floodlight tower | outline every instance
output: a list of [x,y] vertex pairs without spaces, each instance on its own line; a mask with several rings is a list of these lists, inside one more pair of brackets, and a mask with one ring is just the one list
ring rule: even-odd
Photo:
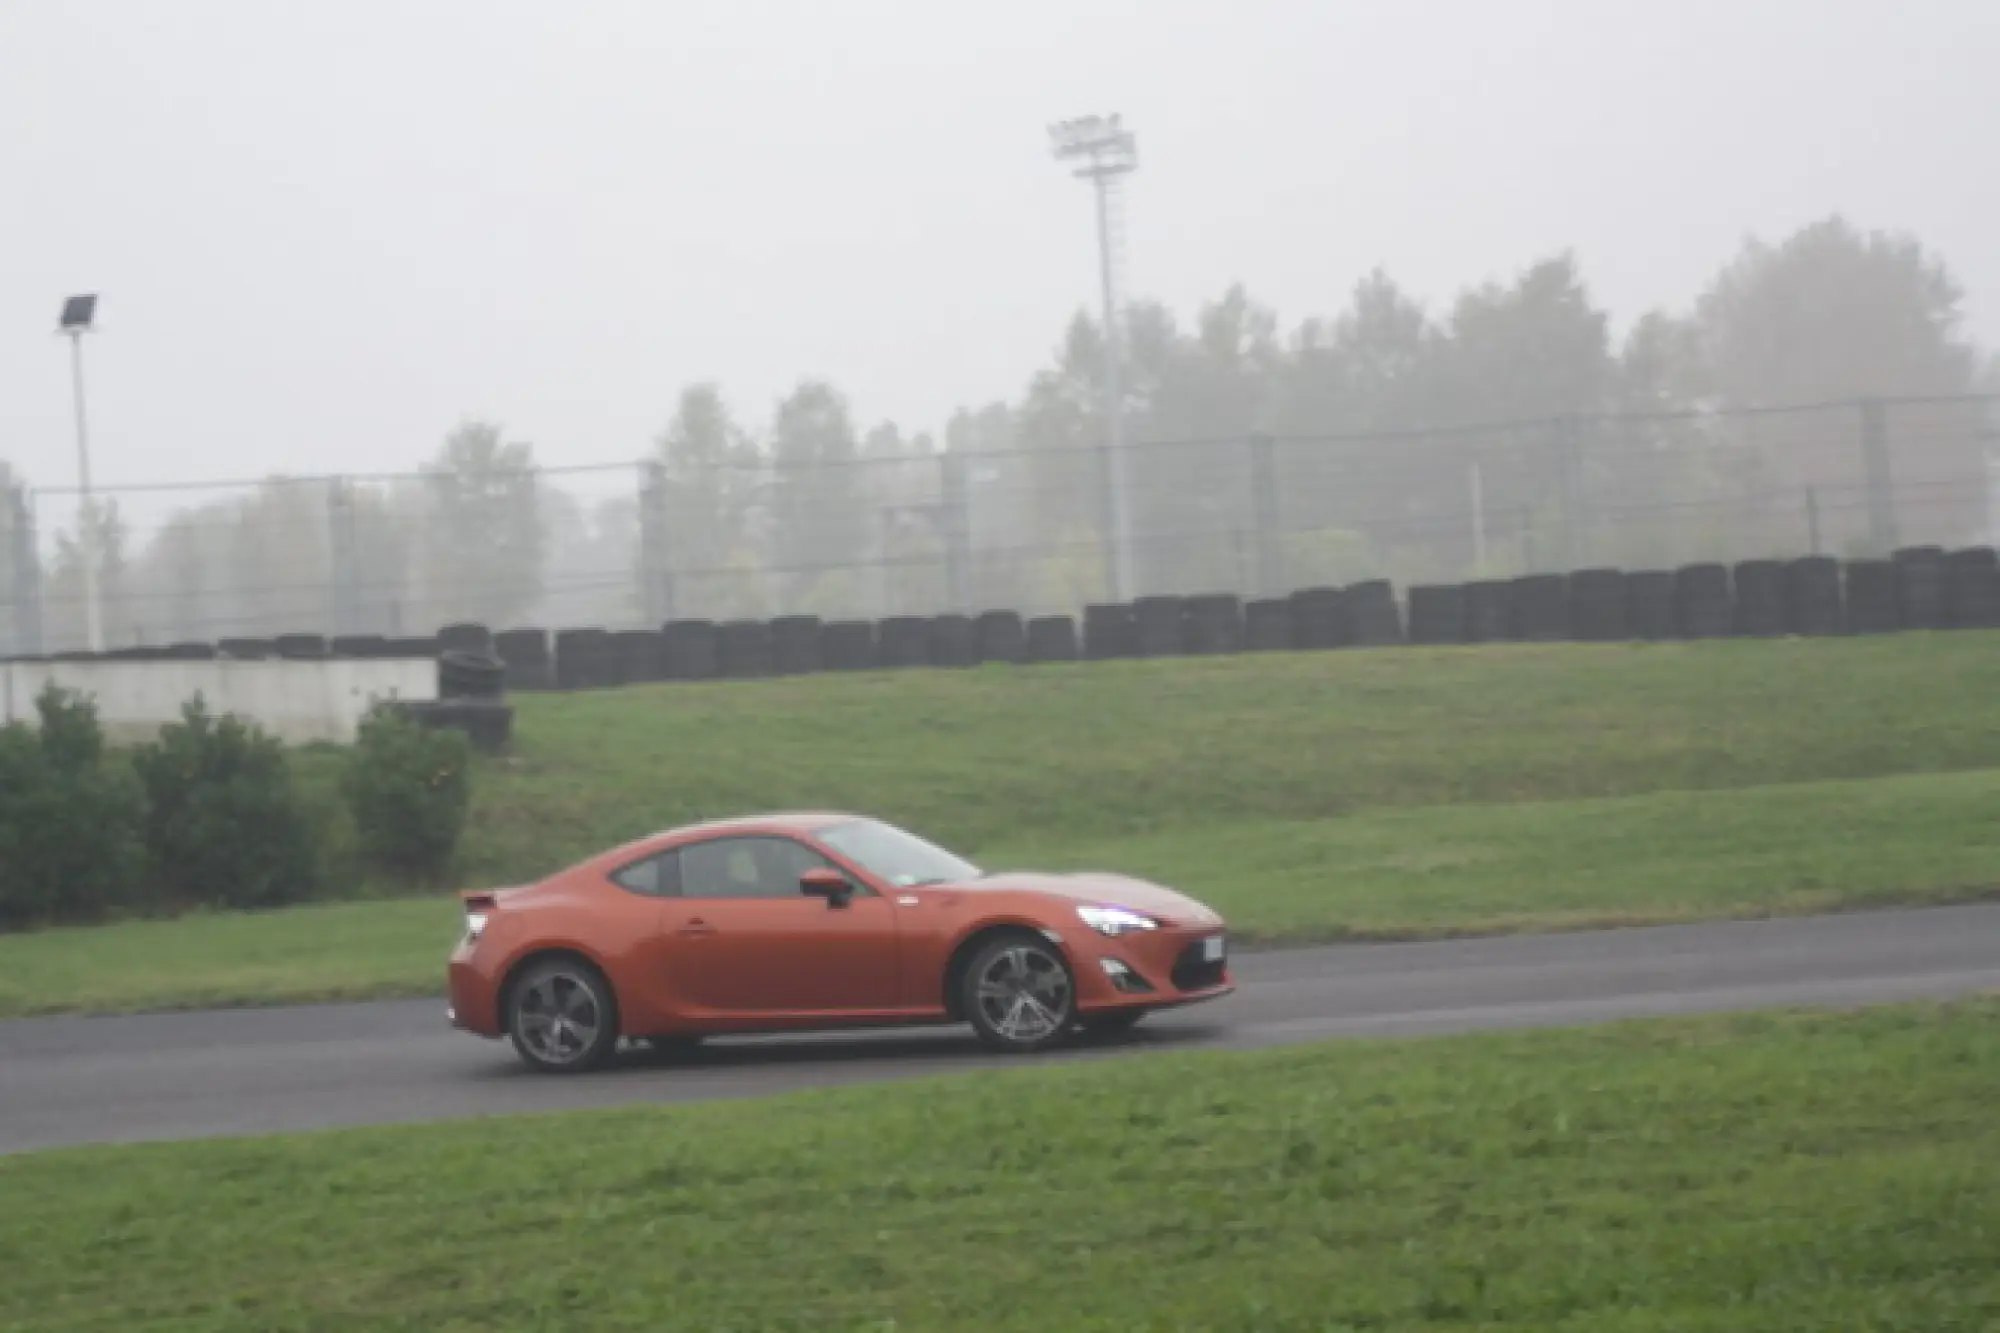
[[97,298],[96,294],[69,296],[62,308],[58,332],[71,340],[80,501],[79,537],[84,588],[87,646],[93,655],[103,650],[98,580],[98,527],[92,497],[81,346],[83,335],[92,329]]
[[1137,169],[1136,136],[1123,127],[1119,115],[1081,117],[1057,123],[1049,129],[1055,158],[1079,163],[1072,174],[1093,183],[1096,203],[1106,361],[1105,388],[1107,427],[1111,597],[1118,601],[1129,601],[1135,592],[1131,521],[1123,427],[1122,343],[1116,279],[1117,257],[1112,222],[1112,208],[1119,178]]

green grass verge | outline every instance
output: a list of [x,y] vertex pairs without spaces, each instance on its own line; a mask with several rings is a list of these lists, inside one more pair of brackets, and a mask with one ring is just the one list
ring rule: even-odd
[[53,1152],[0,1161],[1,1326],[44,1329],[469,1330],[592,1329],[1255,1330],[1428,1329],[1805,1331],[1991,1328],[2000,1317],[2000,1115],[2000,1002],[1835,1015],[1762,1017],[1065,1065],[732,1104],[638,1109],[250,1140]]
[[1543,801],[2000,767],[2000,633],[1963,633],[1857,639],[1607,646],[1565,645],[1296,654],[803,678],[517,698],[518,757],[482,767],[465,856],[468,877],[497,884],[535,878],[595,849],[692,819],[791,806],[854,808],[915,827],[972,854],[1035,840],[1101,839],[1249,820],[1312,820],[1382,808]]
[[[1223,910],[1243,937],[1267,942],[1416,936],[1757,915],[1985,897],[2000,878],[2000,771],[1973,772],[1518,805],[1393,809],[1313,822],[1248,821],[1112,839],[1026,838],[993,848],[990,867],[1112,868],[1182,886]],[[456,901],[433,896],[0,937],[0,1015],[435,993],[456,924]]]

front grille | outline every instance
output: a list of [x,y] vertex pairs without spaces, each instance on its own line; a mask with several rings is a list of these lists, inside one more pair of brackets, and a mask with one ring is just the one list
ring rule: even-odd
[[1175,988],[1184,991],[1196,991],[1210,988],[1222,983],[1225,977],[1226,961],[1204,961],[1202,957],[1202,941],[1195,941],[1181,951],[1170,975]]

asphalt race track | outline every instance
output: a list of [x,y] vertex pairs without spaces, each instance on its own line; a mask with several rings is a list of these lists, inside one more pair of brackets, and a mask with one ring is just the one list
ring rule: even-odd
[[1026,1060],[985,1055],[963,1029],[719,1042],[690,1057],[670,1061],[637,1053],[602,1073],[568,1077],[534,1076],[517,1063],[509,1046],[451,1031],[438,1000],[96,1018],[68,1017],[0,1023],[0,1153],[82,1143],[208,1137],[632,1103],[763,1095],[818,1086],[1173,1049],[1264,1046],[1345,1036],[1410,1036],[1497,1027],[1554,1026],[1634,1017],[1793,1005],[1840,1006],[1943,997],[2000,988],[2000,904],[1802,919],[1240,954],[1235,963],[1240,992],[1227,1000],[1151,1019],[1132,1035]]

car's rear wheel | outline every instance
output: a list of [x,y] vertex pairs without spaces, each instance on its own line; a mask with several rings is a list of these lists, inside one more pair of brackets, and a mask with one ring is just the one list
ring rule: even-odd
[[1027,1053],[1043,1049],[1060,1040],[1075,1020],[1074,984],[1068,965],[1058,950],[1036,937],[1022,934],[1001,936],[978,950],[965,972],[963,1008],[980,1040],[992,1048],[1011,1053]]
[[507,1030],[519,1056],[531,1067],[544,1072],[578,1072],[600,1066],[616,1048],[619,1033],[616,1006],[608,983],[596,969],[580,959],[557,957],[531,963],[510,989]]

